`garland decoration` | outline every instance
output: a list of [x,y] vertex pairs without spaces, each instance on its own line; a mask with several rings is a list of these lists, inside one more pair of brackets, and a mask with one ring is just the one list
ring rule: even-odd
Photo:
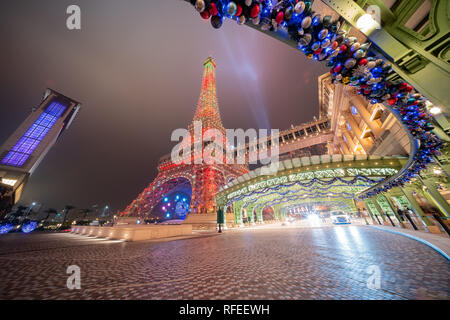
[[288,188],[293,186],[297,186],[305,188],[310,188],[317,185],[322,186],[326,186],[335,187],[338,182],[343,184],[340,186],[354,186],[357,182],[361,181],[367,184],[375,184],[385,179],[383,178],[378,178],[373,179],[362,175],[358,175],[351,179],[339,177],[335,177],[330,179],[324,179],[314,178],[306,182],[298,181],[291,182],[277,185],[277,186],[260,189],[253,191],[250,193],[243,194],[229,200],[228,199],[227,205],[234,202],[257,195],[267,195],[267,192],[274,192],[278,191],[283,188]]
[[371,104],[380,103],[387,104],[393,112],[400,116],[401,121],[416,141],[417,149],[413,157],[413,162],[401,175],[379,187],[360,195],[360,199],[367,198],[395,187],[401,187],[415,177],[432,162],[434,157],[439,155],[444,143],[433,132],[432,118],[426,108],[427,100],[410,85],[403,80],[391,80],[394,72],[390,63],[378,57],[370,49],[370,42],[362,44],[358,42],[356,38],[348,36],[344,30],[340,30],[341,26],[339,20],[333,21],[330,15],[323,16],[312,10],[312,1],[292,0],[189,0],[199,13],[203,19],[210,19],[212,26],[217,29],[221,27],[225,18],[235,20],[238,24],[251,23],[257,26],[264,31],[276,32],[280,28],[287,32],[291,40],[296,42],[299,49],[310,59],[327,62],[333,82],[355,87],[358,94],[363,95]]

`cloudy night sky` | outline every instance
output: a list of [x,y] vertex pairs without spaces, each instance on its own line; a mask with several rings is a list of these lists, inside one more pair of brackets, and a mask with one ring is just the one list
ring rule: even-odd
[[[82,103],[82,108],[69,129],[58,141],[35,172],[30,178],[21,202],[25,204],[35,200],[49,207],[60,208],[67,203],[80,207],[109,204],[114,210],[125,208],[156,176],[158,158],[170,152],[173,143],[169,141],[172,130],[186,127],[192,120],[200,91],[204,59],[211,55],[216,61],[217,94],[223,123],[226,128],[277,128],[281,129],[310,120],[318,114],[317,77],[328,71],[325,66],[308,60],[302,53],[254,30],[229,20],[218,31],[212,28],[209,21],[204,21],[190,4],[179,0],[52,0],[17,0],[0,2],[0,67],[2,78],[0,89],[0,144],[4,143],[8,137],[40,102],[46,88],[49,87]],[[72,4],[80,5],[82,12],[82,31],[71,31],[66,28],[66,7]]]

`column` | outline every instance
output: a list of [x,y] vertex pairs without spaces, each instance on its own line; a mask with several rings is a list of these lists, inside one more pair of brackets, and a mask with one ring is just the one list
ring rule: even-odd
[[259,208],[261,209],[256,210],[257,220],[258,223],[262,224],[264,223],[263,218],[263,213],[262,215],[263,209],[264,208]]
[[272,206],[274,213],[274,217],[275,221],[280,221],[280,215],[279,208],[276,206]]
[[348,132],[346,128],[344,129],[343,130],[343,134],[345,137],[347,141],[348,146],[351,151],[350,154],[354,154],[354,150],[356,146],[354,143],[352,138]]
[[419,177],[419,179],[427,188],[426,192],[429,194],[434,203],[438,208],[441,212],[443,214],[447,217],[449,217],[450,215],[450,206],[448,203],[439,192],[435,187],[433,182],[429,182],[431,181],[425,179],[425,180]]
[[349,124],[354,135],[356,136],[362,147],[365,150],[366,154],[369,150],[371,146],[369,142],[365,141],[366,140],[360,137],[362,133],[358,125],[353,116],[350,112],[346,112],[344,118],[345,116],[345,119]]
[[222,226],[224,230],[228,229],[227,222],[227,221],[229,222],[234,220],[231,220],[227,219],[227,214],[228,216],[227,212],[230,208],[230,206],[224,206],[223,209],[223,226]]
[[387,222],[385,216],[384,218],[385,213],[384,212],[377,201],[377,196],[372,196],[371,198],[376,208],[380,215],[383,220],[383,224],[386,225]]
[[369,206],[368,206],[366,201],[363,201],[364,206],[366,210],[369,214],[370,218],[371,218],[374,225],[378,223],[376,219],[374,218],[373,214],[370,209]]
[[[393,227],[397,227],[396,226],[391,217],[389,214],[389,210],[387,210],[386,209],[385,214],[390,223]],[[386,200],[386,201],[388,205],[391,210],[391,211],[395,212],[395,208],[392,206],[391,205],[387,199],[387,198],[382,195],[379,196],[383,198]]]
[[435,162],[442,170],[447,177],[450,177],[449,175],[450,169],[450,164],[448,163],[442,163],[442,160],[438,157],[434,157]]
[[221,209],[222,207],[223,213],[223,227],[226,228],[226,214],[227,206],[220,206]]
[[[440,215],[436,213],[432,213],[433,216],[436,221],[449,236],[450,236],[450,231],[448,225],[443,221],[441,216]],[[421,190],[416,190],[419,192],[427,199],[430,203],[435,204],[434,200],[428,192]],[[430,232],[437,233],[441,233],[439,227],[435,224],[436,225],[427,227]],[[440,208],[439,211],[441,211]]]
[[398,213],[396,209],[395,205],[390,197],[390,196],[388,193],[387,195],[383,195],[383,196],[386,200],[394,214],[400,226],[400,227],[405,228],[404,224],[402,222],[401,218]]
[[399,188],[405,196],[410,204],[412,209],[416,215],[420,217],[427,228],[430,226],[433,226],[433,224],[428,218],[414,197],[412,190],[406,189],[405,191],[403,188]]
[[236,226],[241,226],[243,225],[242,214],[241,209],[242,211],[242,205],[240,204],[235,203],[233,204],[234,218],[234,222]]
[[254,213],[254,206],[256,205],[252,204],[247,207],[247,212],[248,220],[249,224],[255,224]]
[[338,141],[340,141],[338,142],[342,145],[344,152],[344,154],[353,154],[353,152],[350,152],[350,151],[347,144],[343,139],[342,137],[339,137]]
[[[373,215],[374,216],[376,221],[379,225],[383,225],[383,220],[382,218],[380,222],[379,216],[380,216],[382,215],[377,211],[375,212],[374,210]],[[376,213],[378,212],[378,214]]]
[[367,103],[367,101],[362,102],[360,98],[357,96],[353,96],[352,94],[351,101],[351,105],[353,105],[357,110],[362,119],[367,125],[376,137],[380,137],[383,131],[383,130],[375,121],[371,121],[370,119],[371,115],[365,106]]

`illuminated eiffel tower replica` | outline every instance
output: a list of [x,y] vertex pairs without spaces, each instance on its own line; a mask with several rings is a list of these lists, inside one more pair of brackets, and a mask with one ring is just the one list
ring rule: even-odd
[[[137,217],[151,220],[161,216],[165,220],[186,218],[184,223],[192,223],[200,228],[215,226],[216,214],[216,209],[215,195],[219,188],[234,179],[248,172],[247,165],[225,164],[226,150],[223,150],[224,161],[220,164],[206,164],[203,160],[199,165],[193,158],[201,157],[207,144],[201,141],[201,154],[197,153],[192,154],[190,163],[177,164],[172,162],[170,154],[160,158],[158,166],[158,175],[120,215],[127,217]],[[204,61],[204,70],[201,93],[193,121],[187,128],[194,138],[194,122],[199,121],[202,125],[202,135],[209,129],[217,129],[222,133],[224,145],[226,137],[225,130],[221,121],[216,93],[215,72],[216,65],[214,60],[210,57]],[[195,139],[191,139],[189,148],[194,151]]]

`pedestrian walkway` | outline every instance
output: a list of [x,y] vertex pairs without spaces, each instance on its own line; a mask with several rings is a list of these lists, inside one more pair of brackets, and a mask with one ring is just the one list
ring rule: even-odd
[[[111,241],[69,234],[53,233],[11,234],[0,236],[0,299],[187,299],[191,300],[218,299],[230,300],[253,299],[257,300],[270,299],[294,300],[299,299],[389,299],[449,299],[450,262],[441,254],[424,244],[398,234],[367,226],[344,225],[340,226],[317,228],[262,228],[257,231],[244,228],[239,232],[226,232],[209,236],[202,232],[195,237],[173,241],[145,241],[139,242]],[[81,290],[70,290],[67,286],[68,266],[77,265],[81,272]],[[379,287],[371,285],[376,273],[379,278]],[[367,270],[379,270],[374,273]]]
[[428,233],[407,229],[388,226],[371,226],[373,227],[387,231],[403,235],[407,237],[412,238],[425,244],[431,247],[442,254],[448,259],[450,260],[450,239],[444,235],[440,235]]

